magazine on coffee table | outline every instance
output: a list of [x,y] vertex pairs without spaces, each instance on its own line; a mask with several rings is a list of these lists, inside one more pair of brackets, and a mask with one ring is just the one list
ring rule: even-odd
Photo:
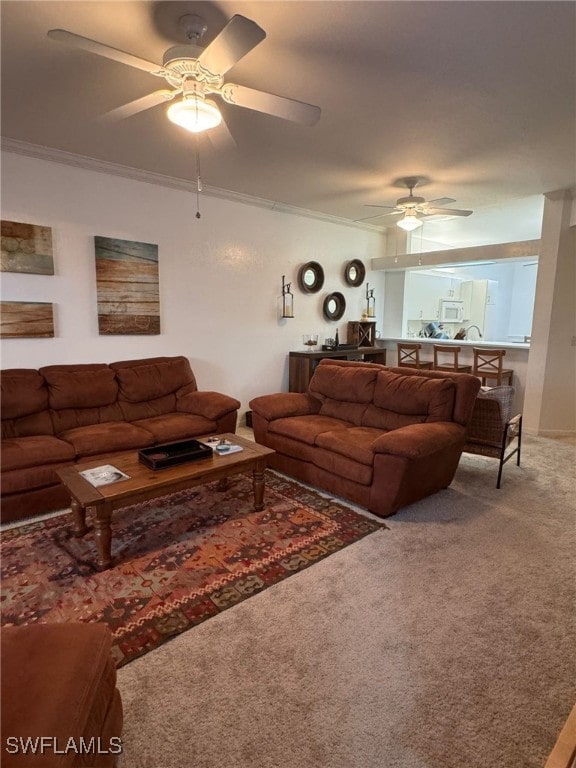
[[82,471],[79,474],[94,486],[96,487],[113,483],[118,482],[122,480],[129,479],[129,476],[113,465],[102,465],[88,470]]
[[220,455],[227,455],[244,450],[240,445],[234,444],[227,440],[223,440],[216,436],[213,437],[198,441],[205,445],[211,447],[214,453]]

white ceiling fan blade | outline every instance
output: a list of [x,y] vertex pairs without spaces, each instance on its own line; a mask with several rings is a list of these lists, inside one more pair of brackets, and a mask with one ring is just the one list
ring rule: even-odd
[[393,213],[401,213],[402,209],[397,208],[399,207],[374,204],[365,204],[364,208],[365,207],[371,207],[375,208],[386,209]]
[[426,207],[425,215],[438,215],[461,216],[469,216],[474,212],[471,210],[465,210],[445,208],[430,208]]
[[162,66],[145,60],[124,51],[111,47],[90,39],[62,29],[54,29],[48,31],[47,36],[52,39],[87,51],[145,71],[153,75],[160,76],[164,76],[166,73]]
[[114,109],[101,115],[98,120],[104,123],[110,123],[119,121],[157,105],[172,100],[180,91],[163,89],[152,93]]
[[218,75],[223,75],[234,65],[266,37],[266,33],[256,23],[239,14],[233,16],[224,28],[217,36],[204,50],[198,59],[201,65],[212,73]]
[[371,216],[358,219],[355,219],[354,222],[361,222],[370,220],[384,217],[392,215],[394,213],[401,213],[397,211],[393,212],[379,214],[376,214]]
[[205,133],[215,149],[222,150],[235,149],[237,146],[229,129],[223,118],[221,122],[217,127],[207,130]]
[[319,120],[321,112],[320,108],[309,104],[234,84],[227,84],[222,88],[221,97],[227,102],[234,105],[251,109],[305,125],[312,126]]
[[440,198],[428,201],[425,206],[431,206],[435,207],[442,206],[452,203],[456,202],[455,199],[445,197]]

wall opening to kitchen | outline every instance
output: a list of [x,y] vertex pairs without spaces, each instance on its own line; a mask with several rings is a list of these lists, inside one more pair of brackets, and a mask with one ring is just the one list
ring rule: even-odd
[[532,257],[527,259],[502,260],[409,269],[405,270],[401,286],[396,275],[397,289],[401,287],[403,292],[401,329],[397,329],[403,338],[425,337],[443,339],[458,339],[491,341],[503,343],[526,343],[530,341],[538,265],[538,258]]

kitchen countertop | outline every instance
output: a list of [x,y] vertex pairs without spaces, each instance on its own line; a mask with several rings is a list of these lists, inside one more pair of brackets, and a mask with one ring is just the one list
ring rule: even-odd
[[464,347],[481,347],[488,348],[530,350],[530,344],[521,342],[516,343],[508,341],[489,341],[482,339],[474,340],[442,339],[426,337],[384,337],[376,340],[376,345],[383,345],[387,342],[398,342],[430,344],[452,345]]

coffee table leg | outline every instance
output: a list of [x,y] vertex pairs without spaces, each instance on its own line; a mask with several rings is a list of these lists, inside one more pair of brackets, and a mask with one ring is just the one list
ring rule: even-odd
[[111,525],[111,509],[107,506],[100,506],[96,507],[88,508],[88,512],[92,512],[95,532],[95,536],[98,555],[97,564],[99,570],[105,570],[110,567],[112,563],[111,550],[111,542],[112,538]]
[[71,500],[71,509],[73,517],[73,535],[76,537],[84,536],[87,531],[86,520],[86,512],[75,498]]
[[258,462],[253,471],[253,483],[254,505],[254,509],[257,511],[261,511],[264,506],[263,500],[264,498],[264,489],[265,485],[264,478],[264,474],[266,467],[266,462]]

